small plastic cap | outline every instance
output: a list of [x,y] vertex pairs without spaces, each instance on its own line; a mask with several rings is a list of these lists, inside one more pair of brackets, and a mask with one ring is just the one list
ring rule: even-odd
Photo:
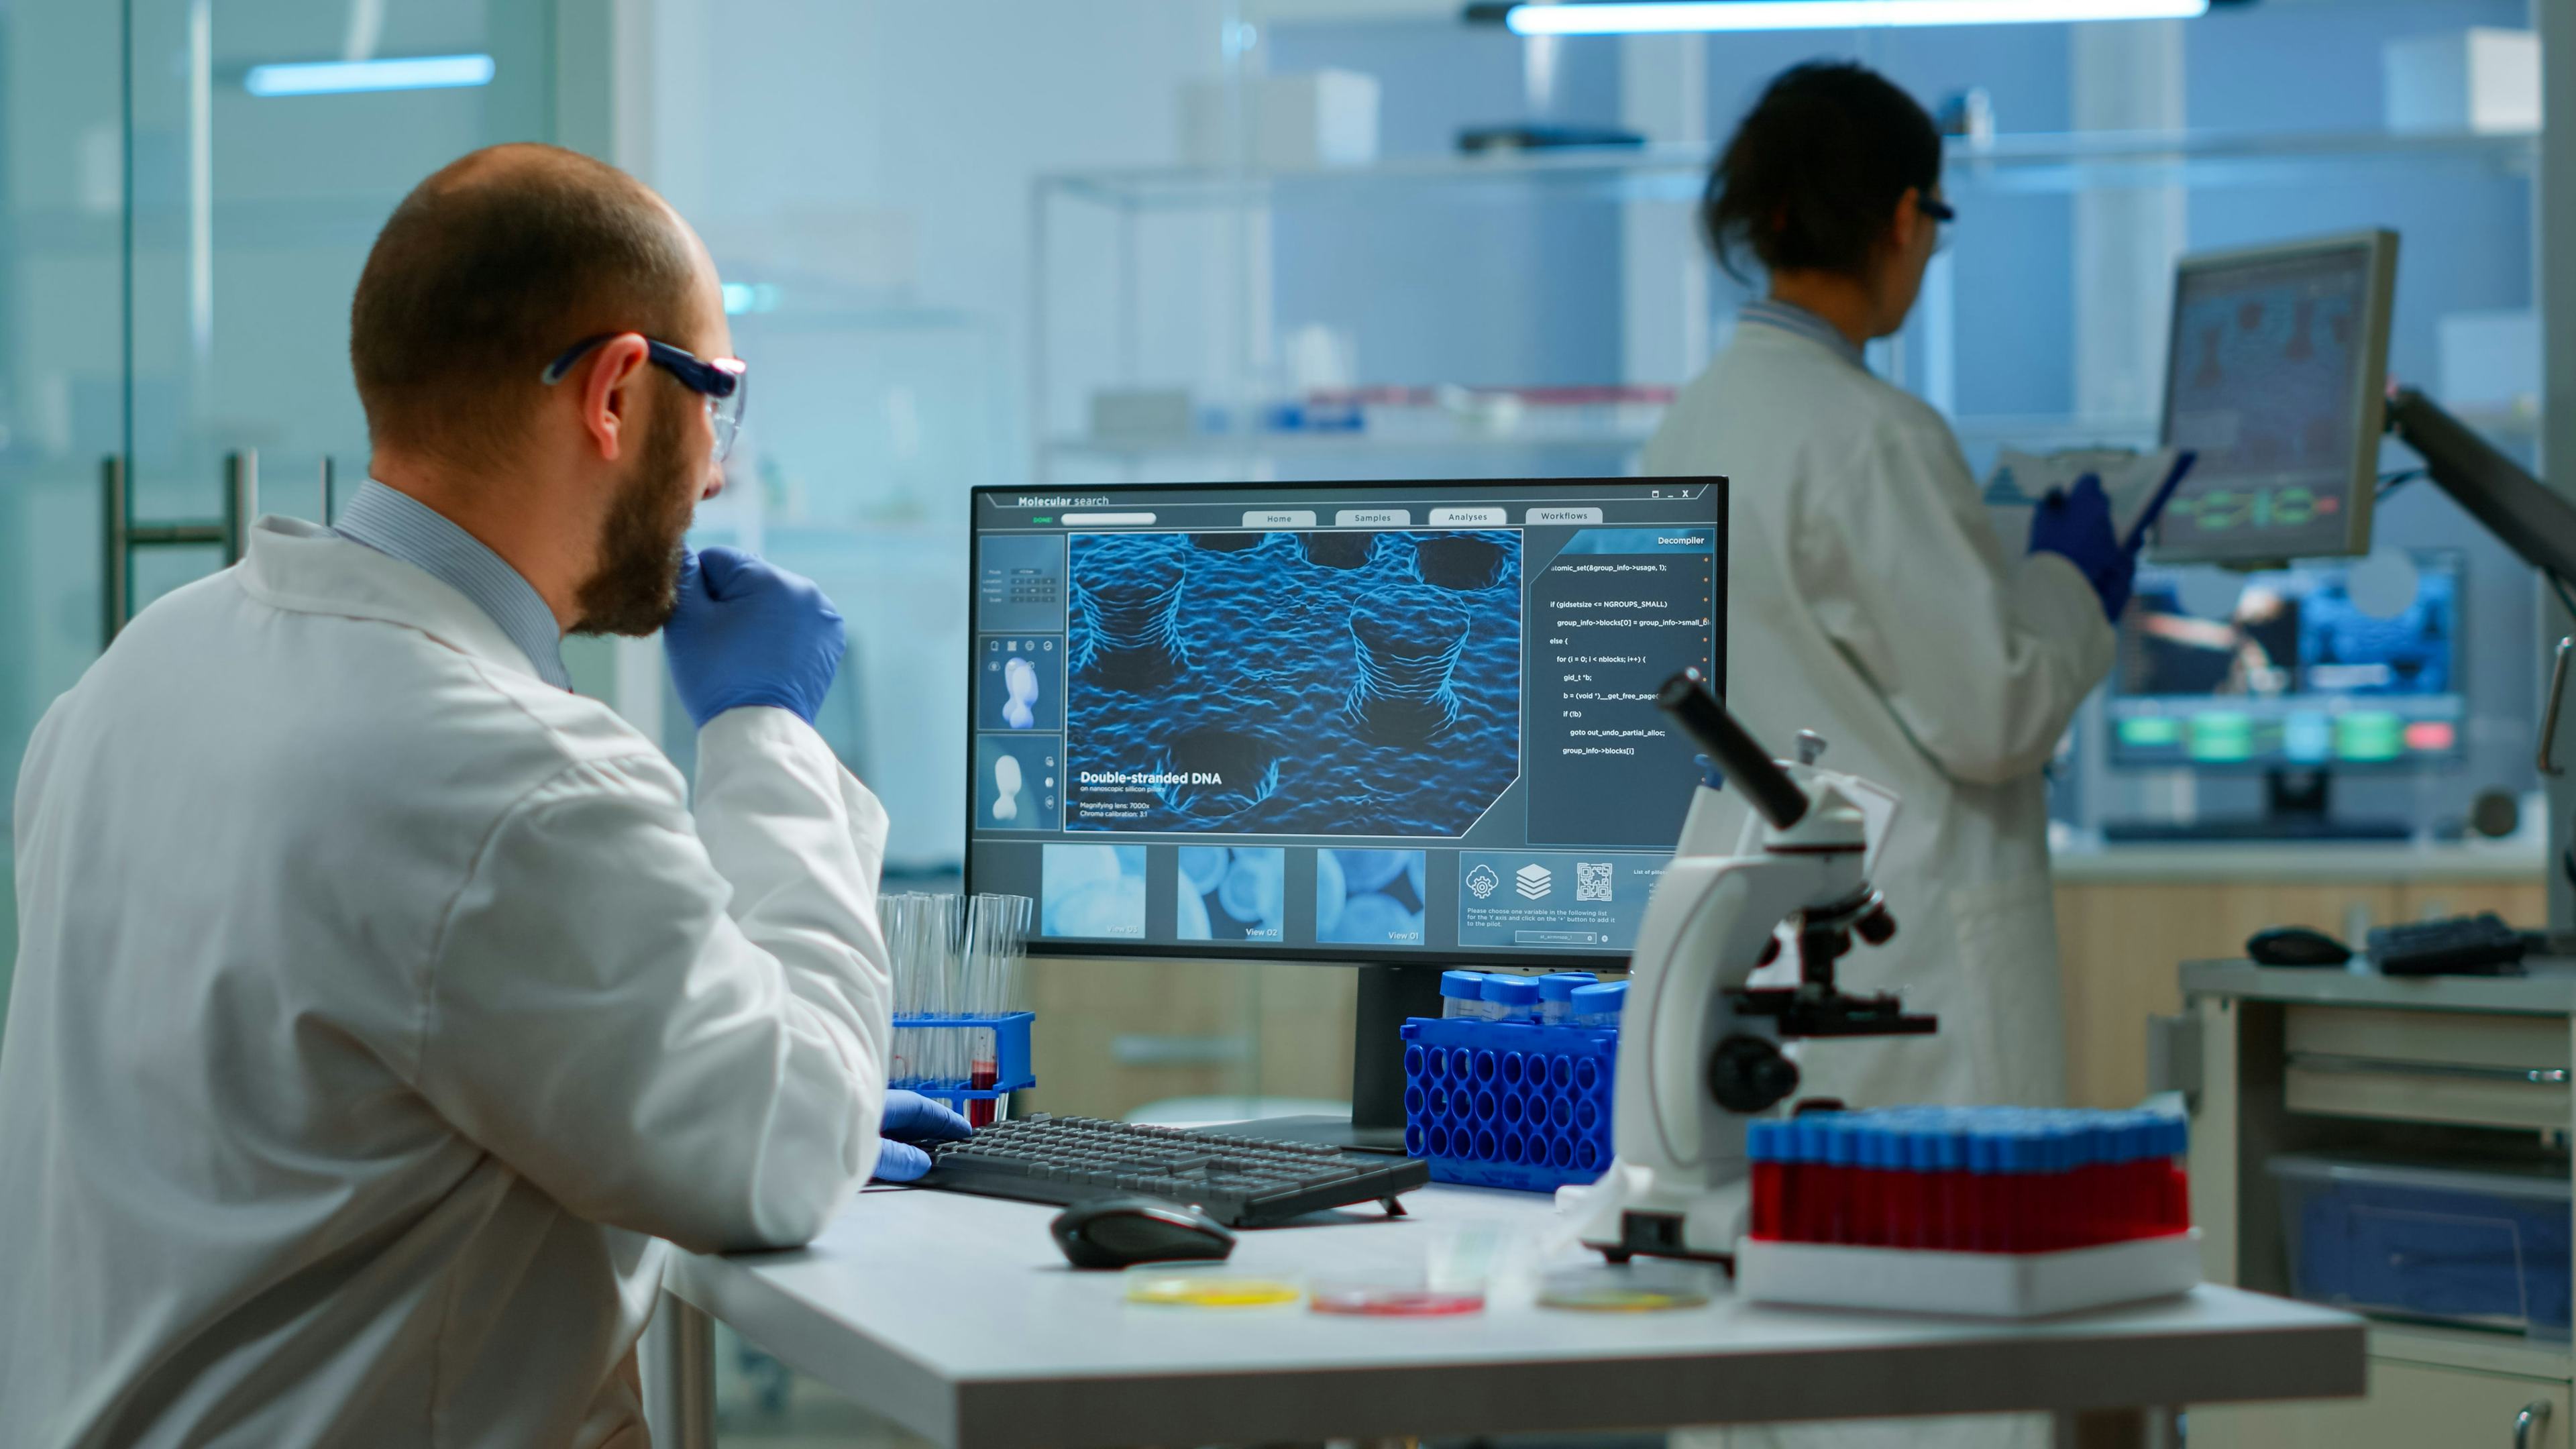
[[1589,973],[1569,972],[1544,975],[1537,979],[1542,1000],[1553,1002],[1569,1002],[1577,989],[1597,984],[1597,977]]
[[1724,786],[1724,778],[1721,768],[1709,755],[1697,754],[1693,758],[1702,771],[1702,786],[1712,790],[1722,790]]
[[1577,987],[1570,999],[1576,1013],[1582,1015],[1617,1012],[1623,1007],[1627,986],[1626,981]]
[[1480,973],[1465,971],[1443,971],[1439,984],[1439,993],[1442,997],[1470,1000],[1481,1000],[1484,979]]
[[1521,1006],[1535,1005],[1542,999],[1538,981],[1529,978],[1497,975],[1488,977],[1484,985],[1484,1000],[1508,1005]]

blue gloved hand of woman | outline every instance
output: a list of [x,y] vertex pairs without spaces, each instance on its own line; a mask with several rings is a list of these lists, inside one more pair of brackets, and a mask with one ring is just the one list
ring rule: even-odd
[[2109,500],[2096,474],[2086,474],[2069,490],[2052,490],[2034,510],[2028,540],[2028,553],[2054,552],[2070,561],[2093,587],[2108,619],[2116,623],[2131,596],[2137,563],[2137,548],[2122,546],[2117,536]]
[[715,546],[684,556],[675,610],[664,628],[664,642],[674,690],[698,728],[729,709],[754,705],[783,707],[812,723],[830,689],[847,646],[843,618],[815,583],[735,548]]
[[929,1172],[933,1161],[923,1145],[965,1140],[974,1134],[967,1119],[940,1101],[906,1090],[897,1089],[888,1091],[880,1128],[881,1148],[873,1177],[878,1181],[900,1183],[916,1181]]

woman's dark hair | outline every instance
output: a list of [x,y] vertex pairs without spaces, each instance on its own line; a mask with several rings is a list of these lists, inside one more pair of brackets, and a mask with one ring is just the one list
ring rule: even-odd
[[1862,273],[1891,223],[1900,198],[1909,187],[1928,197],[1940,182],[1943,143],[1932,119],[1912,97],[1879,74],[1853,62],[1809,62],[1776,76],[1742,121],[1711,173],[1701,205],[1702,228],[1722,267],[1741,281],[1740,257],[1748,251],[1767,271],[1814,269],[1847,274]]

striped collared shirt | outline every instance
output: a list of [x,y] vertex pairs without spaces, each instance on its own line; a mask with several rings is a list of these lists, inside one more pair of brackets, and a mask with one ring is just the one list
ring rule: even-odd
[[474,601],[526,655],[538,676],[555,687],[570,690],[572,681],[560,654],[561,632],[553,612],[533,586],[496,553],[446,517],[412,497],[370,478],[351,498],[332,528],[341,537],[422,569]]
[[1738,314],[1739,322],[1754,322],[1792,332],[1823,344],[1857,366],[1866,368],[1862,349],[1822,317],[1802,307],[1774,298],[1766,298],[1746,304]]

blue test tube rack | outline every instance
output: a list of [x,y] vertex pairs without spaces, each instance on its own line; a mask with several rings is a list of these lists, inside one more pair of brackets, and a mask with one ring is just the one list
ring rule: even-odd
[[1613,1159],[1611,1120],[1616,1076],[1618,1030],[1452,1018],[1414,1018],[1403,1025],[1407,1152],[1426,1161],[1435,1181],[1536,1192],[1597,1181]]
[[890,1085],[954,1103],[981,1100],[996,1100],[1035,1086],[1030,1036],[1035,1012],[1023,1011],[994,1016],[926,1015],[896,1015],[891,1024],[899,1030],[946,1029],[991,1031],[995,1037],[998,1077],[995,1087],[975,1090],[962,1080],[932,1081],[917,1079],[893,1081]]

